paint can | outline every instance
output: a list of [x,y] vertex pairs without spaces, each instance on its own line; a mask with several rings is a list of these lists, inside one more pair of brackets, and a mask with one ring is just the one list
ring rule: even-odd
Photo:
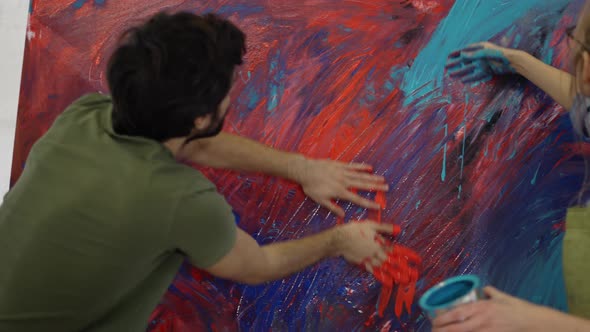
[[419,301],[419,305],[424,311],[430,319],[433,319],[442,312],[447,311],[459,305],[474,302],[484,298],[482,291],[481,282],[478,276],[472,275],[463,275],[450,278],[444,281],[439,283],[426,291]]

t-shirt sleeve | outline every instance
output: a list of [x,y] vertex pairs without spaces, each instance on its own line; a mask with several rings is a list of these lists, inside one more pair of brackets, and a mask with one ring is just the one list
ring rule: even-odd
[[216,263],[228,253],[234,246],[237,235],[237,228],[231,206],[225,200],[215,189],[196,191],[186,194],[179,201],[173,217],[169,237],[172,245],[188,256],[192,264],[199,268],[206,268]]

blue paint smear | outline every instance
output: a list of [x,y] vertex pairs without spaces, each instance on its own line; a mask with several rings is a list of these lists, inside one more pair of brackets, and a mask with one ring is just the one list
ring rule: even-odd
[[72,7],[76,9],[80,9],[88,0],[76,0],[72,5]]
[[269,88],[269,93],[267,105],[267,111],[270,112],[274,111],[277,107],[284,92],[284,74],[285,76],[284,66],[280,61],[284,61],[281,57],[281,53],[279,49],[273,58],[270,63],[269,67],[269,71],[272,75],[272,79],[268,86]]
[[264,7],[255,5],[237,4],[232,4],[228,5],[225,5],[216,10],[217,14],[225,15],[238,13],[241,16],[247,16],[264,12]]

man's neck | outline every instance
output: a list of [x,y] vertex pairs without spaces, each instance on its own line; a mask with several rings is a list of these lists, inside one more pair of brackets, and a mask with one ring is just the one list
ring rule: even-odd
[[186,138],[182,137],[184,138],[173,138],[165,141],[163,144],[172,154],[175,158],[176,159],[182,159],[181,153],[183,149]]

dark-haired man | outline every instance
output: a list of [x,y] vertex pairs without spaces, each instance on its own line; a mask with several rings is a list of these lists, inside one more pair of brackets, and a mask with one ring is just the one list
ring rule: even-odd
[[368,268],[381,264],[387,257],[378,233],[391,233],[391,227],[370,222],[345,224],[306,238],[263,246],[235,225],[231,208],[209,180],[198,171],[177,161],[188,160],[209,166],[245,171],[260,171],[298,181],[310,197],[341,215],[343,211],[331,203],[331,199],[346,199],[367,207],[375,207],[373,203],[351,193],[349,187],[385,190],[383,178],[365,173],[366,166],[309,160],[296,154],[276,151],[244,138],[220,133],[230,101],[228,96],[236,66],[240,66],[245,50],[245,35],[231,23],[213,15],[199,16],[188,13],[167,14],[162,13],[126,33],[109,61],[107,77],[111,95],[90,94],[76,101],[61,114],[50,129],[32,148],[22,176],[7,195],[0,212],[0,331],[140,331],[145,329],[148,317],[171,282],[184,259],[216,276],[244,283],[258,284],[284,277],[327,257],[341,256],[353,263],[366,263]]

